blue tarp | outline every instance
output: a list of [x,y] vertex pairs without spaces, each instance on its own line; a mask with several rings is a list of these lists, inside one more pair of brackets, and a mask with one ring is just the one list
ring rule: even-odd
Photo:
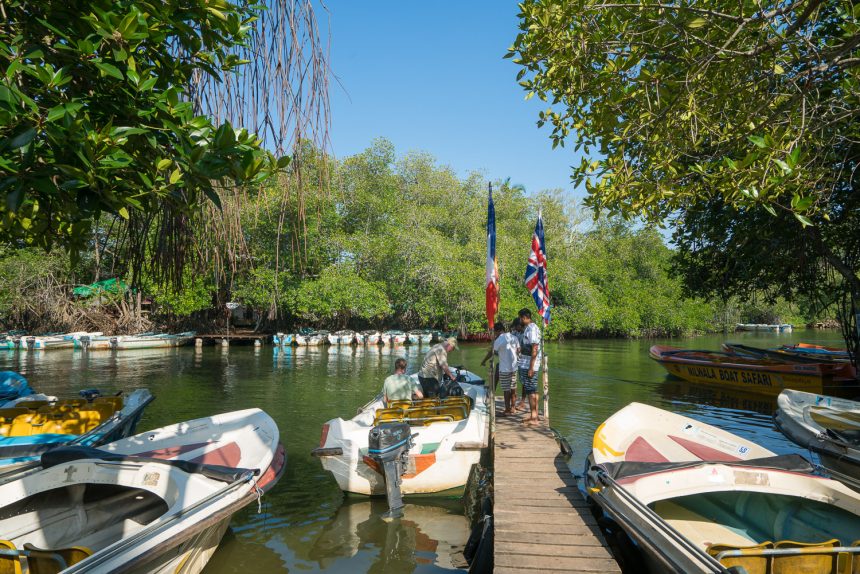
[[0,371],[0,402],[10,401],[18,398],[34,394],[27,381],[23,376],[16,372],[10,371]]

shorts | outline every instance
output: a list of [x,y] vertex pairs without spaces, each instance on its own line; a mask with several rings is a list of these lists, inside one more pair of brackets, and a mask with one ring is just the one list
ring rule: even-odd
[[501,384],[501,387],[504,392],[512,391],[516,391],[516,372],[500,372],[498,378]]
[[537,392],[538,371],[534,371],[534,376],[530,377],[528,375],[529,368],[519,368],[519,376],[522,386],[524,394],[536,394]]

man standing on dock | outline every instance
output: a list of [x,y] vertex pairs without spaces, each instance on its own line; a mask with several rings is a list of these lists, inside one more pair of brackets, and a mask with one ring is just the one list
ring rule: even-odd
[[519,376],[523,391],[529,400],[530,416],[523,422],[528,425],[538,424],[537,382],[541,361],[541,335],[540,330],[532,320],[530,309],[524,308],[519,311],[519,319],[524,329],[518,364]]
[[447,359],[447,354],[456,347],[457,341],[456,337],[449,337],[448,339],[430,348],[426,354],[421,368],[418,374],[418,378],[423,390],[424,396],[428,398],[433,397],[437,397],[439,394],[440,383],[445,373],[452,380],[456,379],[449,369]]

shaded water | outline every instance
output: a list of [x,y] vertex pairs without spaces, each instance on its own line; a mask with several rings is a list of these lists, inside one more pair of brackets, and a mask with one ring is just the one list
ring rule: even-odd
[[[147,387],[156,397],[140,422],[139,431],[226,411],[261,406],[277,421],[288,458],[286,474],[264,500],[263,514],[249,508],[234,517],[231,529],[204,572],[208,574],[303,571],[362,572],[435,572],[460,567],[459,554],[468,536],[468,526],[459,501],[433,498],[411,500],[401,521],[389,524],[378,519],[386,503],[359,497],[344,497],[331,477],[309,453],[318,443],[322,422],[338,416],[349,418],[379,390],[396,357],[405,355],[413,372],[418,366],[424,348],[410,347],[387,348],[345,347],[297,348],[283,350],[235,346],[227,350],[216,347],[114,352],[62,350],[30,353],[0,352],[0,368],[22,372],[37,391],[59,395],[76,395],[79,389],[96,387],[106,393]],[[756,396],[721,392],[668,379],[662,367],[648,358],[648,347],[659,342],[681,347],[718,349],[724,336],[709,336],[692,339],[667,341],[579,340],[547,345],[551,385],[551,422],[574,446],[573,470],[580,471],[595,428],[608,416],[631,401],[645,402],[714,424],[755,441],[779,453],[795,452],[793,445],[772,429],[770,417],[776,401]],[[837,333],[804,331],[791,334],[735,334],[729,339],[760,347],[802,341],[842,345]],[[482,373],[479,363],[485,351],[484,345],[464,345],[450,355],[450,362]]]

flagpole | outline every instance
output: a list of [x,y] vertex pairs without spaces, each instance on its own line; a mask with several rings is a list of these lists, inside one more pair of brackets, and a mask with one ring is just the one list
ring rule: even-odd
[[[487,325],[488,331],[488,337],[491,348],[489,376],[487,379],[489,387],[487,394],[489,398],[490,425],[489,436],[494,438],[496,427],[496,411],[494,389],[495,391],[495,383],[494,379],[495,371],[495,355],[492,351],[494,341],[493,338],[493,330],[490,324],[489,316]],[[492,182],[488,182],[488,186],[490,201],[492,197]]]

